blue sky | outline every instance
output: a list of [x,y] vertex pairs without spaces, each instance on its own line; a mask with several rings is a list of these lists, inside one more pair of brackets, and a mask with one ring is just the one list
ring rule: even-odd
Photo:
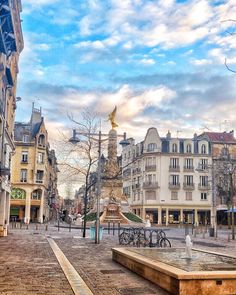
[[[181,136],[192,136],[194,132],[201,133],[205,127],[214,131],[236,128],[236,74],[229,72],[224,65],[225,58],[232,69],[236,69],[236,35],[228,34],[235,31],[236,23],[228,20],[236,18],[236,9],[235,0],[197,0],[178,1],[168,0],[55,0],[22,0],[23,11],[21,16],[25,43],[25,48],[20,59],[20,70],[18,84],[18,95],[23,99],[18,104],[16,121],[28,121],[32,102],[35,101],[37,106],[41,105],[51,140],[58,137],[58,130],[70,130],[71,124],[67,117],[67,112],[73,112],[76,118],[85,106],[99,112],[104,120],[116,104],[118,108],[117,117],[120,132],[126,131],[128,135],[142,140],[148,127],[155,126],[163,137],[169,129],[175,137],[178,129]],[[103,128],[108,131],[109,124],[104,121]]]

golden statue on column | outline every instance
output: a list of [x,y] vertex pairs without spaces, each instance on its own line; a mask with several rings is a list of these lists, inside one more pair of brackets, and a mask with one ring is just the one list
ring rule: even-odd
[[117,107],[115,106],[114,110],[108,115],[108,120],[110,121],[113,131],[117,126],[118,128],[118,124],[115,122],[116,110],[117,112]]

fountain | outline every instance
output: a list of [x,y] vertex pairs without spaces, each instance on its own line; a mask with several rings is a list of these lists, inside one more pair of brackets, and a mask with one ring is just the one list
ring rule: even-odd
[[161,248],[157,249],[149,248],[116,248],[112,249],[113,257],[112,259],[158,285],[172,294],[179,295],[185,295],[191,292],[191,295],[207,295],[218,294],[223,295],[236,294],[236,257],[228,255],[207,251],[192,248],[193,244],[189,235],[185,237],[186,248]]

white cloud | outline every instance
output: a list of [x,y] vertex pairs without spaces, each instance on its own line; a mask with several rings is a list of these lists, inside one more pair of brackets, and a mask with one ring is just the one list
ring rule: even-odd
[[146,59],[148,58],[144,58],[140,60],[140,64],[141,63],[145,65],[154,65],[155,64],[155,60],[151,59],[152,58]]
[[208,59],[193,59],[189,62],[192,62],[190,63],[196,66],[202,66],[212,64],[212,61]]

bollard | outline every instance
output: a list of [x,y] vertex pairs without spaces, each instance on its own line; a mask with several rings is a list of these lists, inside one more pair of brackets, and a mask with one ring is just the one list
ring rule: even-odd
[[37,223],[35,229],[38,230],[38,225]]
[[12,230],[14,227],[14,223],[12,221]]
[[58,232],[60,229],[60,222],[58,218]]
[[205,230],[203,230],[202,238],[205,239]]
[[230,242],[230,231],[228,234],[228,242]]
[[48,231],[48,224],[46,224],[45,227],[45,231]]
[[197,235],[197,230],[195,228],[194,230],[194,235],[195,239]]
[[29,229],[29,225],[27,223],[26,227],[27,231]]
[[110,234],[110,222],[108,222],[108,234]]
[[22,219],[20,222],[20,230],[22,227]]
[[71,232],[71,220],[69,223],[69,232]]
[[113,222],[113,235],[115,235],[115,222]]

